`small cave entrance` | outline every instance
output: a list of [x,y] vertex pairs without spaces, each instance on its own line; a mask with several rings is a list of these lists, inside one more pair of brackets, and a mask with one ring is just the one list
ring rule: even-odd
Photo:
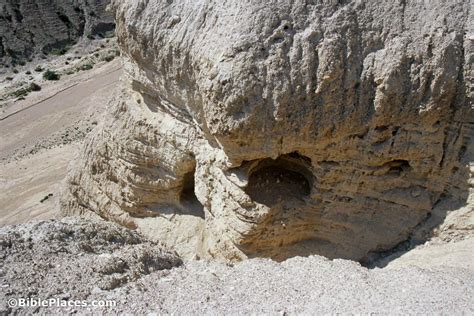
[[283,155],[274,160],[270,158],[261,160],[255,163],[253,168],[249,168],[248,183],[245,192],[255,201],[266,206],[271,207],[281,202],[291,200],[301,200],[310,195],[313,179],[311,168],[311,160],[297,153],[291,153],[293,154]]
[[410,163],[406,160],[396,160],[389,162],[384,165],[388,170],[387,173],[390,174],[399,176],[403,173],[409,172],[412,169]]
[[204,211],[203,206],[200,202],[195,194],[195,169],[194,171],[189,172],[184,175],[183,182],[183,187],[180,194],[179,198],[179,202],[186,212],[184,213],[191,215],[203,218],[204,220],[205,215]]

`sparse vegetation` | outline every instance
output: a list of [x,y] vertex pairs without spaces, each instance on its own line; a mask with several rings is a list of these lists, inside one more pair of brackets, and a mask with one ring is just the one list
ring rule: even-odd
[[91,70],[93,67],[93,65],[88,63],[83,65],[82,65],[77,69],[80,70],[84,71]]
[[51,50],[51,52],[50,53],[57,56],[64,55],[68,52],[69,48],[67,47],[62,47],[64,48],[59,48]]
[[32,82],[29,87],[30,91],[39,91],[41,90],[41,86],[40,86],[37,84],[33,82]]
[[42,199],[41,198],[40,203],[43,203],[53,196],[53,194],[51,193],[47,195]]
[[31,75],[31,70],[30,72],[29,70],[24,73],[27,75]]
[[107,55],[106,57],[105,55],[102,59],[103,61],[110,62],[115,59],[116,56],[114,55]]
[[6,77],[5,79],[8,81],[11,81],[15,78],[11,77]]
[[43,75],[43,77],[45,80],[56,81],[60,79],[60,75],[58,75],[55,71],[47,70],[46,70]]
[[22,88],[12,92],[12,94],[11,95],[17,98],[22,98],[26,97],[29,93],[30,92],[29,88]]
[[18,100],[24,100],[25,98],[30,92],[35,91],[40,91],[41,89],[41,87],[35,83],[31,83],[28,87],[24,87],[13,92],[10,95],[16,98],[18,98]]
[[13,69],[13,73],[17,74],[20,72],[16,69]]
[[35,71],[36,72],[42,72],[44,69],[39,65],[34,69]]

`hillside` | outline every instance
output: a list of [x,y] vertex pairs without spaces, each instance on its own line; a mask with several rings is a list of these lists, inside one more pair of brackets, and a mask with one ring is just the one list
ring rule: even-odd
[[60,54],[75,43],[83,36],[103,36],[114,30],[114,21],[112,15],[105,11],[109,0],[0,0],[0,66],[12,64],[22,63],[36,54]]

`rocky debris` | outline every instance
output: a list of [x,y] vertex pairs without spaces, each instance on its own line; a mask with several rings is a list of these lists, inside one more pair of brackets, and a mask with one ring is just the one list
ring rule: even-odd
[[32,1],[26,0],[1,0],[0,5],[0,64],[8,65],[21,63],[38,53],[49,54],[62,54],[73,44],[83,36],[94,37],[99,35],[106,36],[108,32],[113,32],[115,26],[112,15],[105,11],[110,0],[90,0],[56,1],[36,0]]
[[[471,5],[465,1],[433,2],[321,1],[299,2],[280,0],[269,3],[228,1],[117,1],[112,2],[126,73],[121,94],[115,96],[103,124],[86,142],[80,159],[72,169],[62,199],[62,209],[65,214],[92,212],[128,227],[135,228],[177,250],[183,256],[238,260],[251,257],[269,257],[281,260],[292,256],[314,254],[367,262],[413,239],[425,240],[454,207],[446,199],[466,207],[470,190],[469,162],[473,161],[474,118],[472,104],[472,41],[468,35],[472,31]],[[287,180],[279,183],[274,174],[280,174]]]
[[[145,241],[137,233],[110,223],[94,220],[68,219],[32,223],[0,228],[0,297],[5,298],[0,303],[0,312],[28,314],[32,313],[61,314],[89,313],[124,314],[272,314],[399,313],[419,314],[470,314],[474,309],[474,274],[469,270],[454,266],[438,266],[434,268],[401,267],[369,270],[352,261],[338,259],[333,261],[317,256],[292,258],[280,263],[267,259],[251,259],[234,265],[216,262],[190,261],[182,264],[179,258],[162,250],[157,244]],[[8,300],[20,298],[42,299],[57,298],[61,301],[91,301],[115,302],[115,306],[101,307],[84,306],[74,307],[43,306],[11,309],[6,306]],[[429,258],[436,261],[436,255]]]
[[11,298],[25,298],[38,297],[44,299],[56,298],[63,299],[73,298],[79,300],[88,298],[94,291],[111,290],[138,279],[147,274],[180,266],[182,262],[176,255],[166,252],[156,243],[147,241],[137,233],[114,224],[98,220],[84,220],[69,218],[60,221],[54,220],[38,222],[0,228],[0,295],[3,299],[0,303],[0,312],[19,312],[8,307],[6,302]]
[[204,314],[208,315],[223,314],[229,315],[240,314],[318,314],[400,314],[429,314],[436,313],[459,314],[472,312],[474,305],[471,298],[474,293],[474,275],[467,270],[445,269],[441,268],[428,270],[414,267],[368,270],[353,262],[344,260],[330,261],[318,256],[313,256],[306,258],[298,257],[279,263],[265,259],[252,259],[232,266],[220,263],[196,262],[189,262],[182,268],[174,269],[164,279],[152,274],[112,292],[105,292],[92,296],[97,299],[117,300],[116,308],[103,308],[102,312],[133,313],[144,314],[152,312],[164,314]]

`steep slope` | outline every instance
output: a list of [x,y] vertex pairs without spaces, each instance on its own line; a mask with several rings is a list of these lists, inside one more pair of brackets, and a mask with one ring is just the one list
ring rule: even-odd
[[48,53],[56,50],[60,51],[83,36],[103,34],[114,29],[113,16],[105,11],[106,7],[111,0],[0,0],[0,64],[6,64],[20,62],[38,52]]

